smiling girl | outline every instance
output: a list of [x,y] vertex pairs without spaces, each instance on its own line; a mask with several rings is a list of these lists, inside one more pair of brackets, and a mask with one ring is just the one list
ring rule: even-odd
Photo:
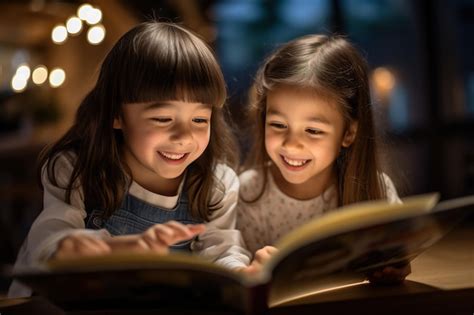
[[[123,36],[112,49],[103,62],[97,83],[79,106],[74,124],[62,138],[44,151],[40,159],[40,173],[44,194],[44,209],[33,224],[19,254],[15,267],[39,265],[51,258],[66,259],[87,255],[101,255],[117,251],[167,253],[169,249],[191,252],[230,268],[244,267],[250,262],[247,253],[241,246],[241,234],[235,230],[236,208],[239,184],[237,176],[230,166],[236,158],[230,131],[224,122],[222,110],[227,96],[222,73],[212,53],[205,43],[189,31],[175,24],[149,22],[138,25]],[[26,296],[32,292],[14,281],[8,296]]]
[[[248,249],[255,253],[253,262],[249,270],[258,269],[277,249],[272,246],[280,237],[311,219],[318,217],[341,206],[357,202],[385,198],[392,202],[401,202],[391,179],[380,170],[375,138],[366,62],[355,48],[344,38],[319,35],[309,35],[286,43],[274,52],[264,63],[257,74],[251,95],[250,116],[254,121],[254,146],[247,164],[247,170],[240,175],[241,186],[238,210],[238,227],[242,232]],[[390,267],[382,272],[380,278],[384,280],[402,280],[409,272],[409,265],[398,269]]]

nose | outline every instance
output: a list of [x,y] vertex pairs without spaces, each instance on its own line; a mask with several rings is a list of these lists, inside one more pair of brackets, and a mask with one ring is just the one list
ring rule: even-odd
[[178,144],[182,146],[185,146],[192,142],[192,138],[193,140],[191,129],[184,123],[176,123],[173,129],[171,136],[171,142]]
[[297,133],[293,132],[290,130],[288,130],[283,140],[282,146],[287,149],[299,149],[303,147],[303,146],[300,140],[301,139],[299,135]]

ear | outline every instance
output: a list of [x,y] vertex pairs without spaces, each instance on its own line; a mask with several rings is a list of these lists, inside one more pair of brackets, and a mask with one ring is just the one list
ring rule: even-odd
[[358,122],[356,121],[351,121],[343,137],[342,146],[346,148],[350,146],[354,141],[356,137],[358,128]]
[[122,129],[122,121],[121,117],[116,117],[118,118],[114,118],[113,124],[113,128],[116,129]]

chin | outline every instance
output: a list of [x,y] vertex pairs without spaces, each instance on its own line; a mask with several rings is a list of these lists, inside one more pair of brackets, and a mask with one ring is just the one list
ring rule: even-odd
[[307,182],[309,178],[305,176],[293,176],[283,175],[283,177],[288,183],[296,185],[303,184]]
[[178,170],[180,171],[173,170],[175,171],[160,171],[156,172],[160,175],[160,177],[167,179],[174,179],[180,176],[184,173],[184,170]]

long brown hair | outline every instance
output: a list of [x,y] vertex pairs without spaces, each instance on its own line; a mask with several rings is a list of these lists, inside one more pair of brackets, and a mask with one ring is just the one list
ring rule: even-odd
[[342,149],[336,161],[338,180],[338,202],[339,206],[366,200],[380,199],[385,197],[385,185],[381,179],[378,158],[375,131],[372,113],[366,61],[354,47],[344,37],[319,35],[307,35],[289,42],[280,47],[268,57],[258,71],[250,93],[250,101],[248,113],[253,125],[252,135],[254,139],[253,147],[245,164],[245,169],[254,168],[263,170],[264,179],[262,189],[254,201],[258,200],[264,192],[267,181],[266,166],[270,160],[265,148],[266,99],[268,91],[273,89],[278,84],[306,87],[312,88],[321,95],[337,102],[343,114],[347,126],[354,121],[358,122],[358,127],[355,139],[351,146]]
[[77,111],[74,124],[61,139],[43,151],[39,159],[39,172],[41,176],[41,167],[45,164],[49,180],[58,186],[55,176],[55,164],[59,155],[66,152],[74,152],[77,158],[67,187],[63,187],[66,191],[66,202],[70,203],[72,189],[82,188],[86,209],[102,209],[106,217],[110,216],[120,205],[130,183],[131,172],[121,160],[121,148],[123,143],[122,132],[113,128],[113,121],[122,115],[122,105],[130,103],[173,100],[204,103],[212,105],[210,142],[203,154],[188,167],[186,186],[192,215],[208,220],[211,212],[216,209],[218,203],[210,204],[211,191],[221,185],[212,174],[217,163],[225,163],[235,167],[237,160],[235,142],[224,118],[224,105],[227,96],[224,78],[220,68],[212,52],[204,42],[190,31],[177,24],[154,22],[141,23],[122,36],[107,55],[101,67],[97,83],[81,103]]

